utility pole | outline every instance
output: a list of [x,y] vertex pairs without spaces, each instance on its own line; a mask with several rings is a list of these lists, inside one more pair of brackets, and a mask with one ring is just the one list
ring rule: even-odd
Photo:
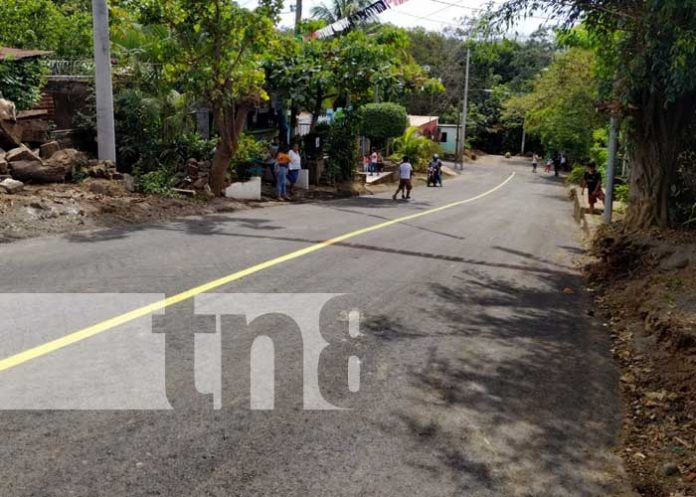
[[302,17],[302,0],[296,0],[295,9],[295,34],[298,35],[300,34],[300,28]]
[[463,169],[466,136],[466,132],[468,109],[469,76],[470,68],[470,47],[467,47],[465,78],[465,85],[462,108],[462,136],[460,142],[461,152],[461,159],[460,168]]
[[603,216],[603,224],[610,224],[612,220],[614,180],[615,176],[615,166],[617,154],[619,118],[615,115],[612,115],[610,123],[610,128],[608,150],[608,159],[606,185],[605,201],[604,202],[605,206]]
[[522,131],[521,152],[521,156],[524,156],[525,152],[526,132],[526,118],[524,118],[523,121]]
[[106,0],[92,0],[93,29],[95,72],[98,156],[100,160],[116,161],[115,131],[113,109],[113,95],[111,65],[109,30],[108,9]]

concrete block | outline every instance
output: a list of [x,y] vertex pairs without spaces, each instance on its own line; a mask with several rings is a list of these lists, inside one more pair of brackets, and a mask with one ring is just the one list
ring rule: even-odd
[[252,177],[249,181],[233,183],[229,187],[225,189],[225,197],[240,200],[261,200],[261,177]]
[[309,188],[309,170],[307,169],[300,169],[298,179],[295,185],[297,187],[296,188],[308,190]]

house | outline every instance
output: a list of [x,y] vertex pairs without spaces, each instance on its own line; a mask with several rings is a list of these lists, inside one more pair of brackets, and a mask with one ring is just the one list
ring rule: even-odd
[[436,137],[438,129],[438,124],[439,116],[434,116],[408,115],[409,127],[418,127],[421,135],[433,139]]
[[438,129],[439,141],[445,155],[456,155],[457,151],[457,136],[461,126],[457,124],[440,124]]

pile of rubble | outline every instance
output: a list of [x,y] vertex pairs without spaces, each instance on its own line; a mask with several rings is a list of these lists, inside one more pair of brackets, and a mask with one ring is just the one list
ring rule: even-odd
[[[73,148],[62,148],[58,141],[38,140],[45,136],[32,132],[36,126],[30,121],[19,123],[13,104],[6,100],[0,100],[0,193],[14,194],[23,190],[25,184],[63,183],[72,180],[79,174],[106,179],[124,179],[123,175],[117,172],[115,163],[108,161],[89,160],[85,154]],[[26,144],[35,145],[35,149]]]
[[177,191],[189,191],[193,194],[197,191],[201,191],[212,194],[209,184],[209,180],[212,164],[210,160],[203,161],[199,161],[193,158],[189,158],[186,163],[186,176],[179,182]]
[[85,154],[75,149],[61,149],[58,142],[52,141],[41,145],[40,149],[32,150],[23,144],[6,152],[0,147],[0,191],[11,194],[17,193],[23,189],[25,183],[37,184],[50,183],[61,183],[72,180],[78,172],[91,177],[107,179],[123,179],[123,175],[117,172],[115,164],[110,161],[89,160]]

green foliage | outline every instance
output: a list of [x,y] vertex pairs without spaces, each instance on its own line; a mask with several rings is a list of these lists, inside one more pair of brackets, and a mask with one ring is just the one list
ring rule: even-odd
[[604,169],[608,166],[608,142],[609,140],[607,128],[601,128],[594,131],[592,135],[593,139],[593,144],[590,150],[590,159],[596,163],[599,168]]
[[[441,123],[455,123],[460,120],[461,100],[464,89],[465,65],[467,48],[471,49],[470,84],[467,139],[471,146],[495,153],[519,149],[522,133],[522,118],[504,121],[501,115],[504,102],[512,95],[528,92],[536,75],[551,63],[554,51],[553,41],[548,30],[540,30],[523,40],[510,40],[502,37],[478,38],[453,36],[449,33],[431,32],[419,28],[408,31],[412,42],[408,49],[416,62],[424,67],[429,77],[444,84],[444,95],[432,96],[424,92],[408,95],[404,100],[410,114],[425,115],[439,115]],[[530,146],[535,145],[532,139]]]
[[328,135],[327,152],[328,158],[326,168],[326,172],[328,177],[335,181],[343,181],[352,179],[358,158],[357,134],[359,121],[353,113],[347,113],[343,118],[335,120],[330,126]]
[[614,191],[614,196],[615,200],[625,203],[628,203],[629,199],[629,185],[624,183],[615,186]]
[[398,104],[386,102],[387,103],[373,103],[363,106],[360,110],[360,132],[372,140],[380,142],[388,138],[393,138],[402,135],[408,125],[408,117],[405,108]]
[[321,3],[312,7],[310,10],[311,15],[316,19],[322,20],[330,24],[350,15],[364,7],[368,6],[371,2],[370,0],[330,0],[330,3]]
[[90,9],[75,1],[27,0],[3,0],[0,10],[0,46],[6,46],[20,48],[40,49],[54,51],[58,57],[75,57],[91,55],[92,49],[92,21]]
[[188,91],[204,98],[219,108],[231,105],[240,100],[252,97],[257,99],[265,95],[263,87],[265,76],[261,61],[276,45],[277,37],[274,24],[281,2],[274,0],[262,1],[258,8],[251,10],[241,7],[238,3],[219,0],[204,3],[197,0],[148,0],[147,4],[151,18],[149,23],[166,25],[175,44],[175,50],[171,50],[166,61],[165,74]]
[[23,60],[8,60],[0,62],[0,96],[14,102],[18,110],[22,110],[30,108],[37,103],[39,99],[46,80],[47,70],[46,66],[42,60],[35,59]]
[[494,18],[507,23],[539,11],[568,27],[582,21],[587,32],[587,39],[598,57],[599,95],[608,110],[627,118],[626,140],[633,159],[631,167],[631,200],[626,222],[634,228],[665,227],[674,219],[675,202],[679,203],[672,191],[680,185],[675,182],[679,155],[693,143],[693,127],[696,122],[696,114],[684,110],[696,107],[696,35],[696,12],[694,1],[672,0],[647,0],[636,2],[621,0],[604,0],[600,2],[581,0],[507,0],[500,6],[492,7]]
[[164,196],[171,196],[172,193],[171,188],[174,186],[176,175],[174,170],[166,167],[161,167],[148,172],[143,172],[136,169],[136,185],[139,191],[143,193]]
[[248,133],[244,133],[240,138],[237,149],[231,163],[231,167],[235,170],[240,170],[237,168],[245,168],[254,164],[254,162],[262,158],[268,149],[268,143],[263,140],[257,140],[255,137]]
[[591,51],[579,48],[573,48],[557,55],[552,65],[535,78],[532,92],[521,96],[513,96],[505,102],[504,119],[511,121],[520,117],[526,117],[525,125],[528,134],[537,136],[546,150],[553,151],[564,151],[571,157],[583,159],[589,156],[593,145],[593,131],[601,124],[601,117],[595,110],[597,91],[594,81],[594,56]]
[[571,172],[568,176],[567,181],[572,184],[579,185],[583,182],[583,176],[587,170],[585,165],[575,164],[572,168]]
[[419,134],[419,128],[415,127],[411,127],[406,130],[402,136],[394,140],[394,147],[395,153],[392,158],[396,161],[400,161],[403,155],[408,156],[415,171],[424,171],[427,167],[428,163],[434,154],[442,154],[442,149],[438,143],[426,137]]
[[355,30],[339,37],[301,42],[286,34],[279,47],[264,63],[270,88],[292,100],[294,105],[318,115],[326,104],[341,108],[349,101],[351,106],[358,107],[374,100],[374,92],[376,88],[382,100],[391,100],[412,92],[437,93],[443,89],[441,83],[428,77],[423,68],[414,62],[407,51],[409,40],[405,30],[391,26],[376,26],[370,36],[361,30]]

